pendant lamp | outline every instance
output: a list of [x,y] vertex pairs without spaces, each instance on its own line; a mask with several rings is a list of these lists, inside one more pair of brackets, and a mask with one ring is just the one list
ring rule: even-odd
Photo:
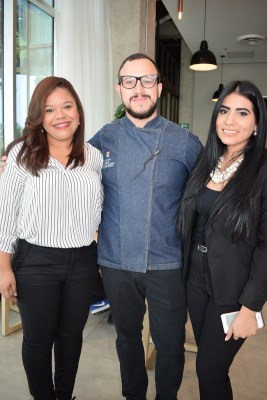
[[222,76],[223,78],[223,60],[225,56],[226,55],[222,55],[220,56],[221,58],[221,83],[220,83],[218,88],[214,93],[212,99],[213,102],[217,102],[218,98],[223,90],[224,88],[224,86],[222,82],[223,81]]
[[178,19],[180,20],[182,19],[183,5],[183,0],[178,0]]
[[206,18],[206,0],[205,1],[205,5],[204,24],[204,39],[201,43],[200,48],[197,52],[193,54],[192,59],[191,57],[190,69],[197,71],[208,71],[213,70],[217,68],[217,63],[215,55],[209,50],[208,49],[208,44],[206,40],[205,40]]

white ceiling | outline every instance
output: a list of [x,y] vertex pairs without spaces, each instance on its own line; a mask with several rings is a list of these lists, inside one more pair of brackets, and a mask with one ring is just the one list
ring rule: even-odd
[[[207,40],[209,48],[215,55],[217,59],[217,64],[221,62],[220,55],[225,55],[224,63],[267,63],[267,0],[206,0],[206,24],[205,39]],[[162,0],[165,6],[189,48],[193,53],[199,50],[200,44],[204,37],[205,0],[183,0],[183,13],[182,20],[178,20],[177,15],[177,10],[178,0]],[[250,35],[255,34],[265,36],[266,40],[263,44],[252,46],[242,44],[238,42],[237,37],[245,35]]]

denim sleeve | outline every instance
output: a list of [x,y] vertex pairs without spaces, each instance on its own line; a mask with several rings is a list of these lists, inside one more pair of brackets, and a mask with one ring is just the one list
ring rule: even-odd
[[185,164],[189,172],[190,173],[193,169],[195,166],[197,161],[200,154],[203,149],[203,146],[201,142],[197,136],[192,133],[188,131],[187,140],[185,148]]
[[98,131],[89,141],[88,139],[88,143],[89,143],[93,146],[100,150],[101,152],[101,131]]

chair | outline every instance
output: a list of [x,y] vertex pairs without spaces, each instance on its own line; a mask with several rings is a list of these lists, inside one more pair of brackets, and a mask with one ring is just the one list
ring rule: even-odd
[[1,295],[1,299],[2,311],[1,309],[2,317],[2,336],[6,336],[22,328],[22,323],[20,322],[10,325],[10,310],[14,311],[19,312],[19,311],[15,303],[11,301],[7,300],[2,296]]
[[155,356],[155,347],[152,341],[152,340],[150,332],[149,320],[148,311],[147,309],[144,317],[143,326],[142,337],[144,349],[145,356],[145,360],[146,368],[148,369],[152,369],[153,367]]
[[[146,368],[148,369],[152,369],[154,364],[155,354],[156,350],[151,337],[150,332],[149,321],[148,308],[147,310],[144,317],[143,325],[142,338],[144,347],[145,357]],[[197,352],[197,348],[196,344],[186,342],[184,346],[186,351],[195,352]]]

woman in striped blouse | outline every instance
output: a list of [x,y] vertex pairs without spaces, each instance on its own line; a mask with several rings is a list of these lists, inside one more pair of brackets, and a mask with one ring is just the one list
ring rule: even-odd
[[[82,346],[82,332],[88,316],[98,269],[96,259],[96,245],[94,238],[101,216],[103,193],[101,182],[102,154],[90,144],[84,142],[84,115],[82,106],[78,96],[71,84],[66,79],[55,77],[47,77],[38,84],[33,93],[22,137],[14,141],[7,149],[8,157],[7,165],[0,181],[0,292],[6,299],[17,300],[22,320],[23,330],[22,356],[31,394],[35,400],[71,400]],[[54,345],[54,380],[52,376],[52,349]]]

